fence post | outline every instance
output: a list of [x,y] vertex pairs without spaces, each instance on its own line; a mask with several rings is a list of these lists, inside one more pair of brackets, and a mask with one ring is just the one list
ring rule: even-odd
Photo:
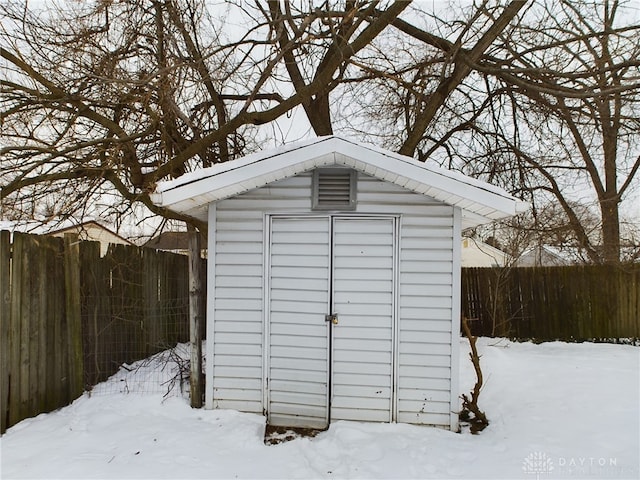
[[202,330],[201,325],[203,321],[202,283],[201,264],[202,266],[200,232],[196,231],[189,231],[189,308],[191,355],[190,359],[191,363],[190,384],[191,408],[202,408],[203,386],[202,363]]
[[68,329],[67,333],[69,352],[69,390],[70,398],[74,399],[81,395],[84,389],[84,366],[81,309],[80,298],[80,291],[81,287],[80,274],[79,241],[77,234],[66,233],[64,237],[65,286],[65,307]]
[[10,305],[10,262],[11,258],[10,231],[0,231],[0,343],[0,423],[0,434],[4,433],[8,427],[7,422],[8,413],[9,375],[9,366],[10,344],[9,332],[10,314],[11,310]]

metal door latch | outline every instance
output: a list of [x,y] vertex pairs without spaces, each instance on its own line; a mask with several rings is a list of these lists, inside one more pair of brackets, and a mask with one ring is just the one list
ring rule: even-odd
[[338,323],[338,318],[337,314],[330,314],[325,316],[325,320],[326,322],[330,322],[335,325],[339,324]]

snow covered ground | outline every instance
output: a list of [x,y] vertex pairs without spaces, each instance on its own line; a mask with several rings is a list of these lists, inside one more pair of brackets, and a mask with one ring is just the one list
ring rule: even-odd
[[[338,422],[314,438],[302,438],[269,447],[263,443],[264,417],[232,411],[191,410],[186,399],[178,394],[163,398],[167,385],[157,387],[157,393],[136,393],[136,382],[146,385],[155,375],[148,366],[133,372],[124,371],[68,407],[21,422],[2,436],[0,478],[176,478],[501,478],[546,479],[569,478],[640,478],[640,348],[625,345],[548,343],[539,345],[481,338],[478,344],[487,383],[479,401],[492,423],[481,435],[459,434],[433,428],[405,425]],[[466,340],[461,340],[461,392],[469,392],[474,381]]]

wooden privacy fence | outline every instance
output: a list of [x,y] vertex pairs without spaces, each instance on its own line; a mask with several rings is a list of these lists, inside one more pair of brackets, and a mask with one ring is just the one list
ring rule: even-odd
[[502,336],[520,339],[580,341],[594,339],[640,338],[640,264],[616,265],[513,268],[465,268],[462,272],[462,313],[471,319],[472,334],[486,336]]
[[125,245],[110,245],[108,253],[101,258],[98,242],[79,242],[72,236],[61,238],[15,233],[11,244],[9,232],[1,231],[0,236],[1,337],[0,354],[2,432],[22,419],[66,405],[85,390],[115,373],[123,363],[130,363],[189,339],[188,307],[189,301],[188,260],[186,256]]

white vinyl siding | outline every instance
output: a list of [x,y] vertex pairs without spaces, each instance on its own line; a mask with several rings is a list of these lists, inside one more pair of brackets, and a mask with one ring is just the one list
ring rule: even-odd
[[352,219],[339,217],[334,219],[333,292],[333,313],[337,314],[339,323],[333,327],[332,385],[331,420],[356,420],[387,422],[392,421],[393,348],[395,229],[393,219],[365,218]]
[[[458,293],[453,291],[454,246],[454,208],[425,196],[414,193],[393,184],[359,173],[357,185],[357,203],[355,211],[343,215],[398,215],[399,219],[396,300],[394,308],[398,315],[395,359],[397,374],[397,422],[450,426],[450,411],[460,408],[447,397],[451,392],[452,358],[452,337],[457,339],[457,332],[452,332],[453,300],[459,301]],[[214,402],[207,402],[217,408],[230,408],[259,413],[265,410],[263,391],[264,363],[264,287],[269,279],[264,278],[266,252],[264,242],[268,240],[265,214],[311,214],[311,173],[305,173],[216,203],[215,222],[209,229],[215,229],[215,262],[210,257],[209,278],[215,278],[215,294],[211,329],[214,333],[213,385],[206,387]],[[373,328],[357,338],[342,338],[343,344],[356,346],[364,335],[376,352],[386,349],[387,339],[378,337]],[[354,376],[340,378],[341,372],[332,380],[341,382],[346,396],[363,396],[365,391]],[[359,275],[345,268],[343,281],[360,279]],[[295,307],[295,299],[282,298],[283,306]],[[301,336],[298,348],[305,345]],[[389,262],[377,260],[384,267]]]
[[329,328],[325,319],[329,306],[330,229],[327,218],[276,218],[271,221],[270,276],[268,342],[268,420],[270,425],[295,426],[325,428],[328,420],[328,358]]

